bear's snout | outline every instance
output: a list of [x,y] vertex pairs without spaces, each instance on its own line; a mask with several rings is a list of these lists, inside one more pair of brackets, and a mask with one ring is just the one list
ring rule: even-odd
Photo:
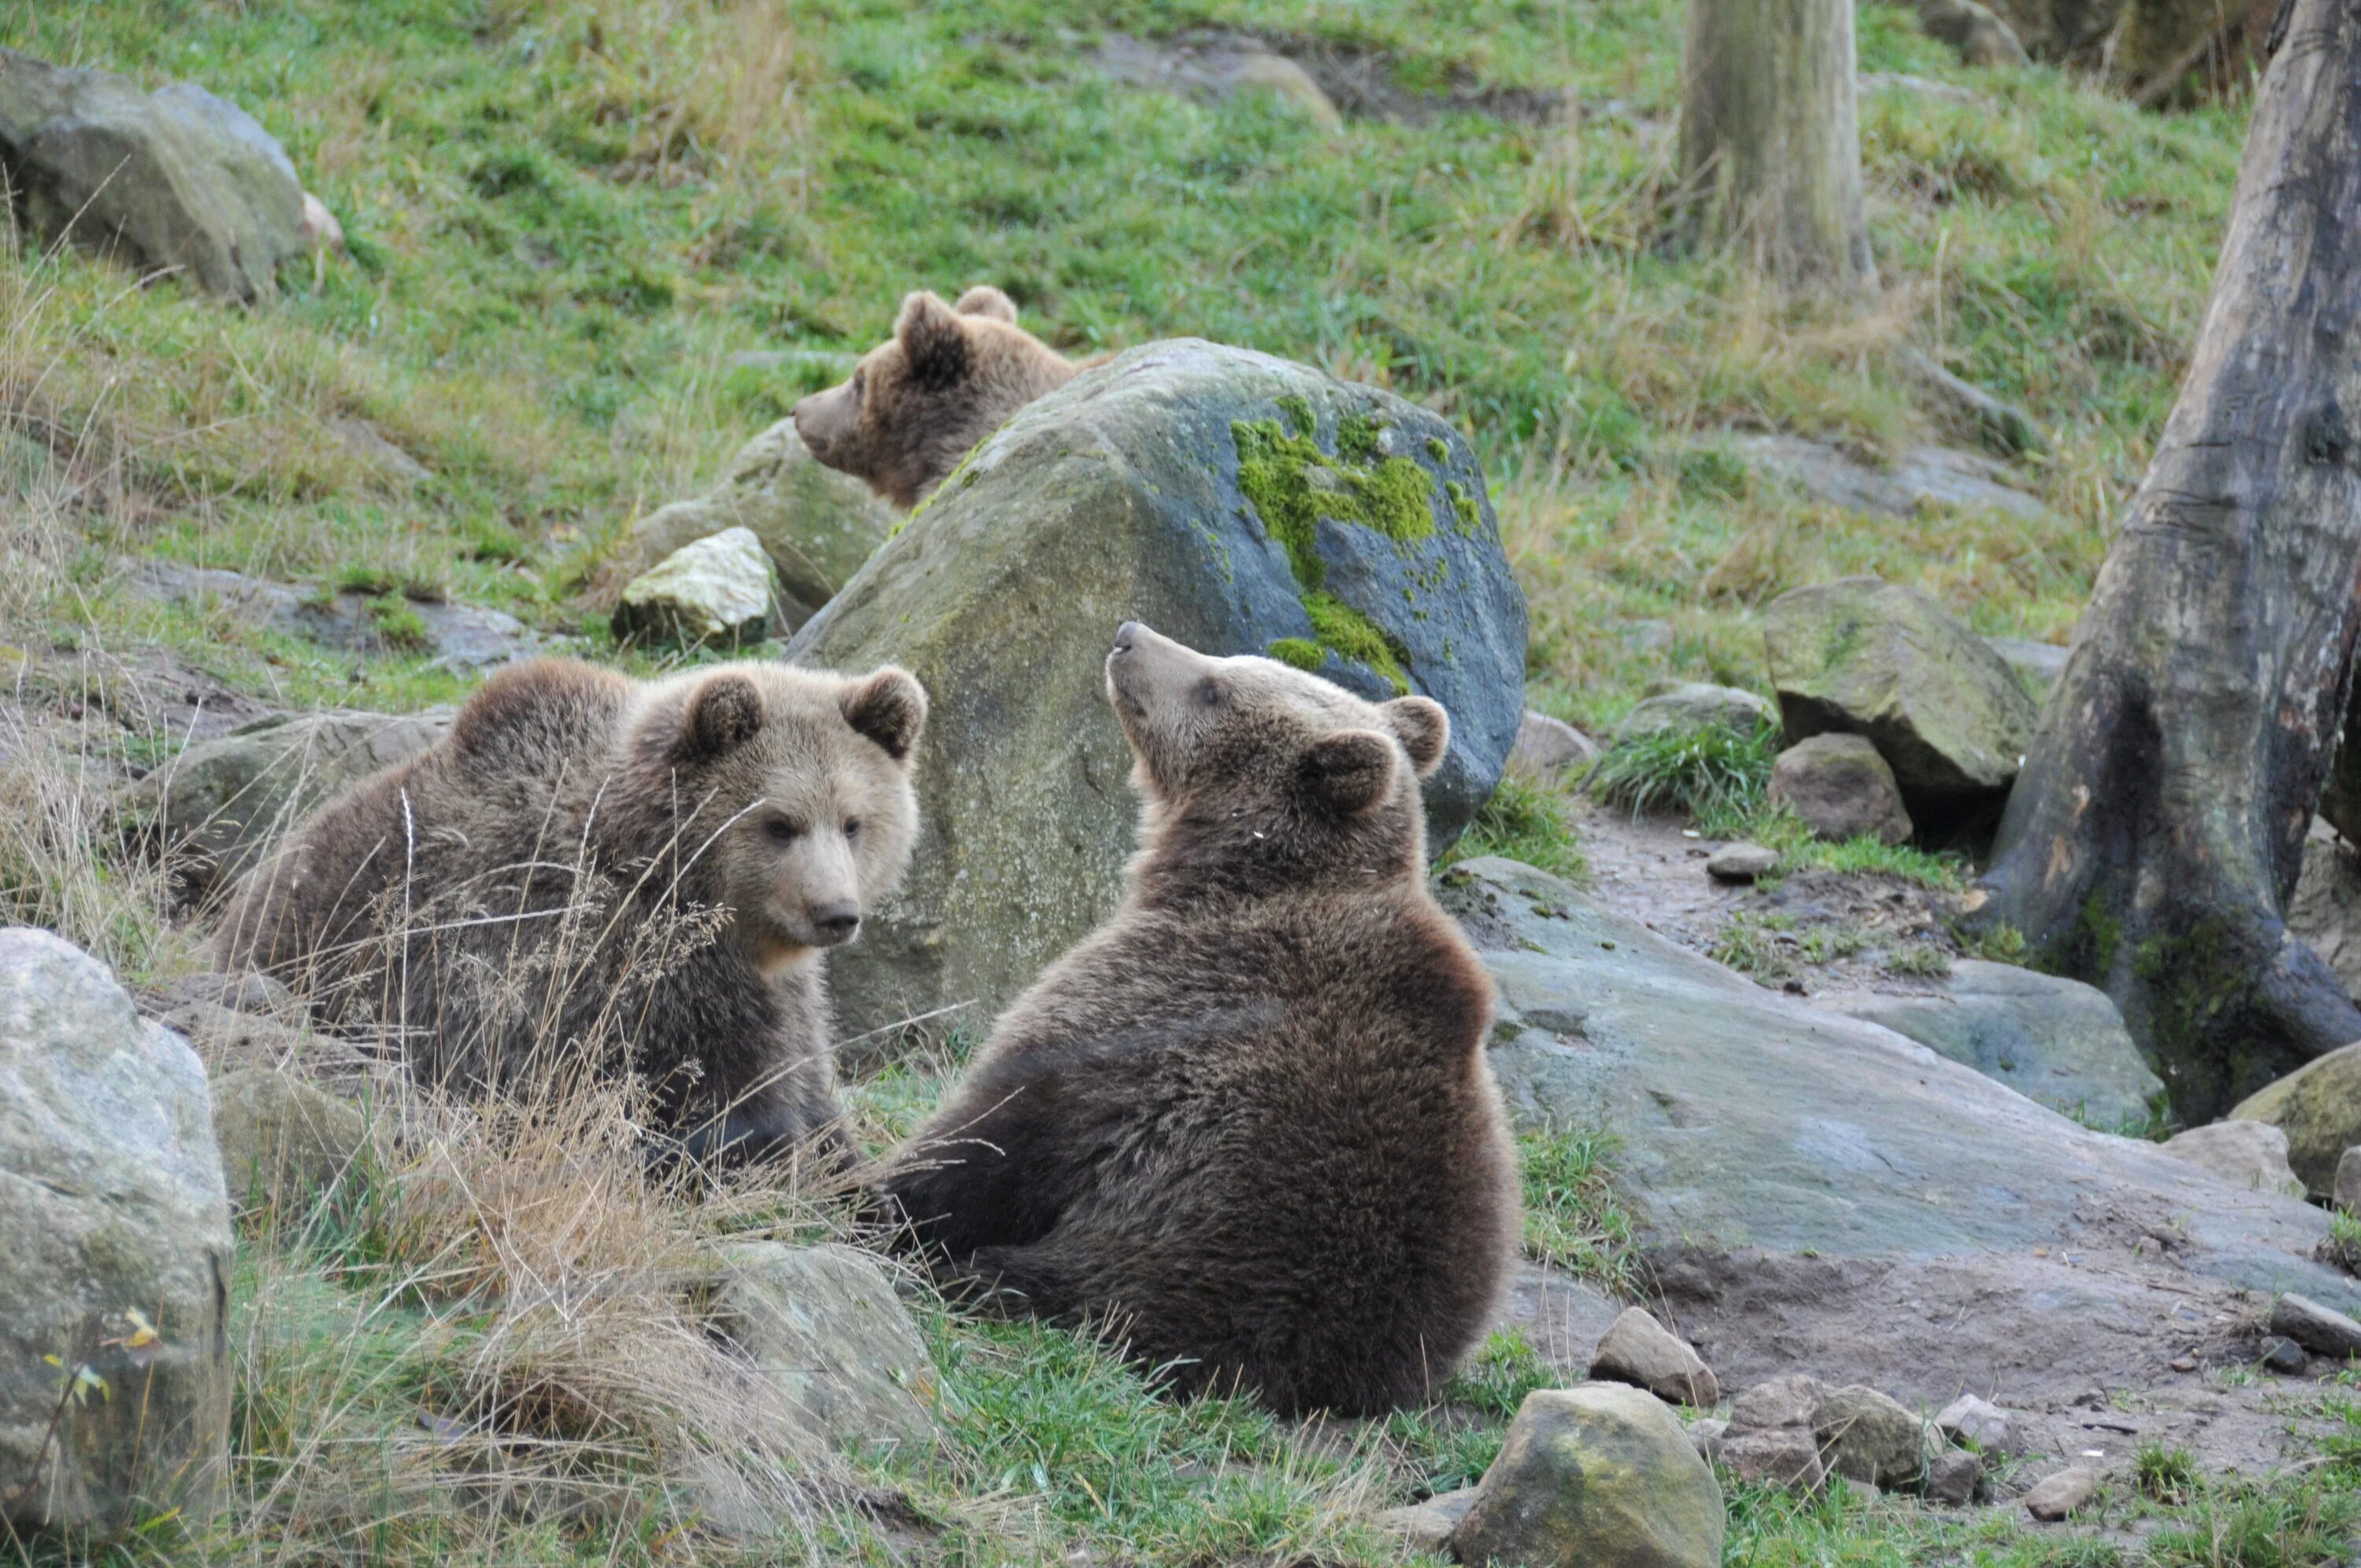
[[858,931],[862,919],[858,905],[848,899],[812,905],[808,912],[808,918],[819,944],[825,946],[840,945],[852,939]]

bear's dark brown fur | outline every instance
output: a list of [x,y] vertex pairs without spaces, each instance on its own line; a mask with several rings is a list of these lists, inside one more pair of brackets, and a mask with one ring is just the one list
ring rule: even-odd
[[215,940],[224,968],[261,967],[300,988],[324,1023],[387,1031],[420,1077],[474,1089],[538,1081],[576,1066],[642,1075],[659,1121],[696,1157],[777,1155],[819,1134],[842,1151],[819,952],[853,937],[865,906],[892,891],[906,869],[917,822],[910,775],[927,700],[915,678],[891,668],[857,679],[771,663],[729,663],[645,684],[574,662],[547,660],[498,673],[471,696],[441,745],[357,784],[331,802],[240,886]]
[[1443,708],[1416,696],[1375,706],[1275,660],[1205,657],[1139,626],[1126,626],[1108,662],[1109,696],[1134,750],[1144,821],[1126,902],[1111,922],[1058,960],[1008,1012],[946,1103],[876,1179],[882,1217],[898,1221],[948,1277],[1030,1313],[1098,1324],[1189,1390],[1252,1388],[1278,1409],[1372,1412],[1427,1398],[1487,1329],[1518,1247],[1521,1221],[1514,1151],[1485,1054],[1492,988],[1473,950],[1426,889],[1419,776],[1440,762],[1448,733]]
[[913,507],[946,477],[974,446],[1027,403],[1067,382],[1082,368],[1016,324],[1017,308],[1001,290],[979,285],[948,306],[933,292],[911,292],[902,302],[893,337],[866,355],[848,381],[800,400],[792,411],[799,436],[818,461],[860,477],[888,501],[906,509]]

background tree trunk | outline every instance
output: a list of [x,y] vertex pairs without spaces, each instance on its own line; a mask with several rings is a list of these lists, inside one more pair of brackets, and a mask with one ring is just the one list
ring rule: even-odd
[[2244,1094],[2326,1050],[2361,1037],[2361,1011],[2280,918],[2347,696],[2361,590],[2361,10],[2349,0],[2299,0],[2256,104],[2226,239],[2188,379],[2100,579],[2004,820],[1978,917],[2015,925],[2044,967],[2100,983],[2118,1000],[2135,1034],[2158,1053],[2177,1109],[2191,1121],[2212,1118]]
[[1787,287],[1850,292],[1871,291],[1877,283],[1866,233],[1860,168],[1852,0],[1689,0],[1680,150],[1684,188],[1690,193],[1692,236],[1703,244],[1738,246],[1764,275]]
[[2263,55],[2262,46],[2278,9],[2277,0],[2129,0],[2107,50],[2108,71],[2114,85],[2143,106],[2161,106],[2206,92],[2221,93],[2242,82],[2252,63]]

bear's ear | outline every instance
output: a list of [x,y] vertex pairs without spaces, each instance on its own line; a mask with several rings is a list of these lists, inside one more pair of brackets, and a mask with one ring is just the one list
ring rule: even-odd
[[1009,295],[994,286],[978,285],[969,289],[959,297],[954,308],[961,315],[987,317],[1013,324],[1018,320],[1018,308]]
[[884,749],[896,762],[906,765],[925,724],[928,700],[920,683],[906,671],[890,666],[879,669],[845,692],[840,700],[841,710],[851,728]]
[[710,762],[725,755],[752,739],[760,729],[764,716],[762,696],[752,681],[743,674],[730,674],[715,676],[699,686],[692,696],[675,750],[676,759],[687,762]]
[[969,344],[958,314],[929,291],[906,295],[896,321],[895,337],[903,352],[907,373],[919,386],[939,390],[955,385],[968,373]]
[[1450,723],[1446,710],[1437,702],[1421,696],[1405,696],[1381,704],[1381,709],[1402,743],[1420,778],[1427,776],[1438,766],[1449,743]]
[[1386,738],[1371,730],[1347,730],[1323,737],[1309,748],[1301,763],[1302,775],[1309,793],[1322,807],[1338,816],[1354,816],[1373,808],[1392,792],[1396,762],[1395,746]]

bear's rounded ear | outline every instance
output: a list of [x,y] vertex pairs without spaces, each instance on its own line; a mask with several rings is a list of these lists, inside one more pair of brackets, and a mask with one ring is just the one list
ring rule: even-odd
[[708,762],[725,755],[751,740],[760,729],[763,718],[763,701],[754,683],[743,674],[730,674],[715,676],[699,686],[692,696],[675,750],[675,757],[684,762]]
[[1446,710],[1433,699],[1414,695],[1392,699],[1381,705],[1381,709],[1402,743],[1419,776],[1425,777],[1438,766],[1449,744],[1450,723]]
[[925,724],[928,705],[924,688],[915,677],[900,668],[888,666],[874,672],[846,691],[840,699],[841,711],[851,729],[883,748],[895,762],[906,766]]
[[1018,320],[1018,309],[1012,298],[1000,289],[990,285],[978,285],[969,289],[959,297],[953,309],[961,315],[988,317],[1013,324]]
[[918,291],[905,297],[896,323],[895,336],[904,355],[907,374],[920,386],[939,389],[957,384],[967,373],[969,356],[967,337],[958,313],[931,291]]
[[1367,811],[1387,798],[1392,791],[1396,761],[1395,746],[1385,737],[1370,730],[1347,730],[1324,736],[1309,747],[1301,765],[1305,784],[1312,798],[1324,809],[1340,816],[1353,816]]

